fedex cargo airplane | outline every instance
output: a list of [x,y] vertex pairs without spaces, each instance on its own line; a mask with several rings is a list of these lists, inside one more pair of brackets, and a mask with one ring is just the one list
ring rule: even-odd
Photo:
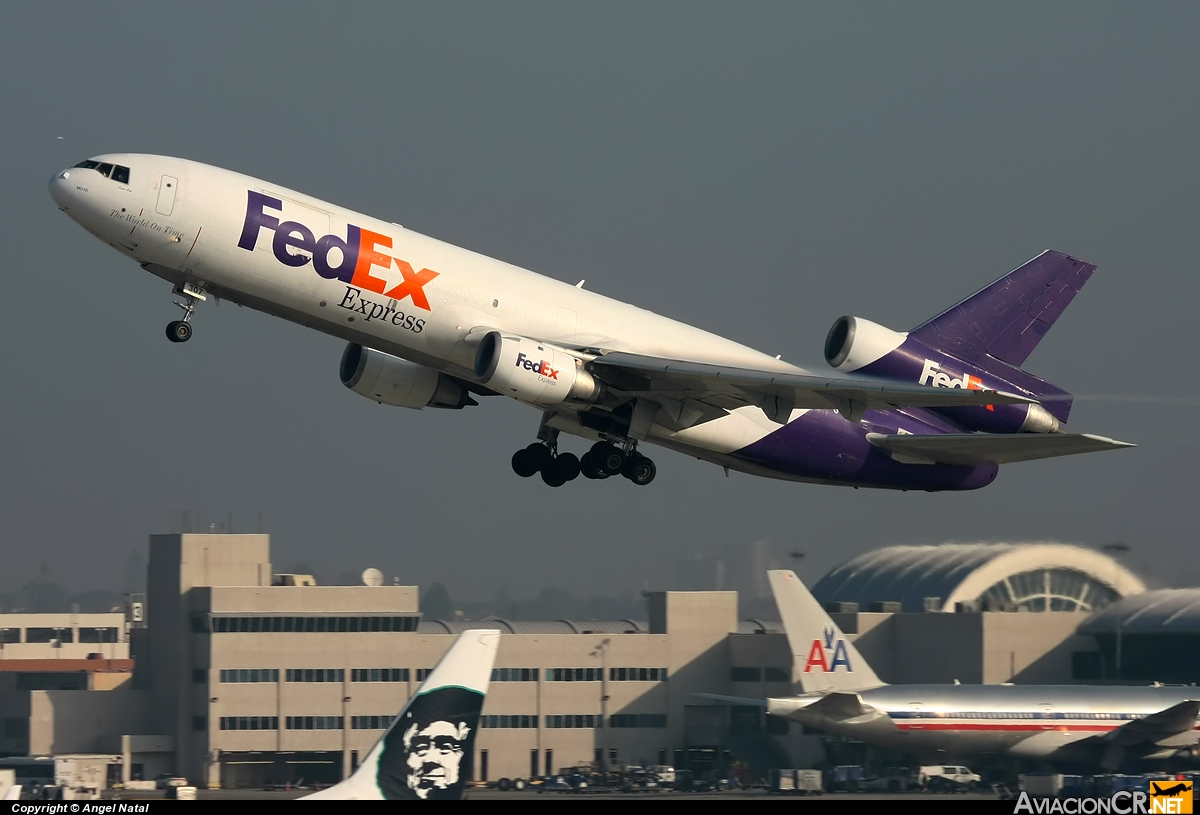
[[500,630],[476,629],[463,632],[403,708],[361,764],[348,778],[329,788],[303,797],[318,800],[461,799],[468,784],[473,778],[472,761],[481,708],[485,697],[501,634]]
[[[886,685],[876,674],[793,572],[779,570],[768,573],[793,657],[801,691],[798,696],[735,702],[765,704],[767,712],[834,734],[900,750],[934,761],[963,760],[990,754],[1115,770],[1126,760],[1200,759],[1200,688],[1171,686],[904,685]],[[710,696],[723,701],[735,701],[732,697]]]
[[[657,471],[644,446],[659,445],[743,473],[804,482],[927,491],[979,489],[995,480],[999,464],[1132,446],[1105,437],[1061,432],[1073,402],[1069,394],[1019,367],[1093,272],[1093,264],[1047,250],[957,305],[905,334],[854,316],[836,320],[825,344],[826,361],[845,376],[819,376],[740,344],[625,303],[519,268],[262,180],[183,159],[141,154],[108,154],[88,159],[53,176],[48,187],[56,205],[89,232],[173,285],[183,317],[166,326],[170,341],[189,340],[196,306],[212,296],[262,311],[346,340],[339,376],[346,388],[384,405],[457,409],[478,404],[472,396],[506,395],[540,411],[537,441],[513,454],[513,470],[556,487],[581,475],[596,480],[620,474],[638,485],[649,484]],[[582,458],[558,449],[562,432],[595,442]]]

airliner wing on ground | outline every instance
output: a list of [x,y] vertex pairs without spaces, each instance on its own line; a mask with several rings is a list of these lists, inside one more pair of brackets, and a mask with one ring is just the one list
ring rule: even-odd
[[487,691],[501,632],[497,630],[473,629],[462,633],[393,721],[363,762],[349,778],[327,789],[302,797],[314,800],[461,799],[467,782],[472,779],[473,748],[481,710]]
[[[820,376],[725,338],[584,289],[507,264],[260,179],[183,159],[141,154],[109,154],[88,159],[53,176],[49,191],[60,209],[97,237],[172,285],[183,318],[169,322],[166,335],[175,343],[190,340],[197,308],[210,297],[224,299],[324,332],[347,342],[338,373],[343,386],[370,400],[395,407],[459,409],[480,404],[474,397],[504,395],[537,410],[536,441],[512,454],[512,470],[557,488],[579,476],[599,480],[619,475],[640,486],[652,482],[658,469],[646,450],[657,445],[743,473],[804,482],[908,490],[972,490],[992,483],[1001,463],[1132,446],[1062,433],[1072,395],[1020,368],[1096,268],[1061,252],[1046,251],[907,334],[856,317],[835,320],[824,347],[825,358],[843,377]],[[559,447],[563,433],[592,443],[582,457]]]
[[[767,712],[837,735],[900,750],[936,762],[998,754],[1115,771],[1126,759],[1157,760],[1194,757],[1200,741],[1200,689],[1193,687],[1135,686],[939,685],[888,685],[883,682],[792,571],[779,570],[767,572],[792,652],[800,693],[796,696],[766,699]],[[716,701],[747,704],[731,697],[708,696]]]

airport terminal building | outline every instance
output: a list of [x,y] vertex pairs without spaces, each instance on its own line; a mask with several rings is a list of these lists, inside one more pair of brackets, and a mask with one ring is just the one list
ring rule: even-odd
[[[273,572],[267,535],[177,534],[151,536],[146,605],[84,626],[118,630],[113,643],[97,644],[80,662],[94,662],[119,679],[6,682],[39,653],[0,657],[0,752],[15,754],[108,753],[114,780],[176,772],[203,786],[252,787],[290,782],[333,783],[354,767],[464,628],[499,628],[503,633],[473,757],[473,773],[481,781],[538,775],[589,762],[670,764],[703,772],[740,760],[762,774],[770,767],[812,766],[824,760],[828,746],[821,737],[762,714],[761,707],[720,704],[697,695],[704,693],[753,698],[791,694],[794,665],[779,623],[738,620],[735,591],[651,592],[644,621],[451,622],[421,619],[415,586],[318,586]],[[1144,595],[1142,582],[1109,557],[1068,545],[974,545],[951,547],[893,547],[847,562],[813,589],[883,680],[891,682],[1068,682],[1118,677],[1118,651],[1105,638],[1104,617]],[[1125,653],[1136,652],[1136,631],[1126,623]],[[59,674],[90,673],[72,663]]]

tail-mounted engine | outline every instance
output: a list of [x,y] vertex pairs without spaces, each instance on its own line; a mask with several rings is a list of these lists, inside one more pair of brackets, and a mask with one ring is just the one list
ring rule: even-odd
[[430,368],[352,343],[346,347],[341,360],[339,373],[342,384],[354,392],[382,404],[417,409],[428,407],[451,409],[460,409],[468,405],[476,405],[463,383]]
[[543,404],[559,404],[569,399],[584,402],[595,402],[602,396],[603,387],[583,366],[583,360],[561,348],[531,339],[492,331],[483,338],[477,351],[474,370],[478,379],[490,389],[522,401]]

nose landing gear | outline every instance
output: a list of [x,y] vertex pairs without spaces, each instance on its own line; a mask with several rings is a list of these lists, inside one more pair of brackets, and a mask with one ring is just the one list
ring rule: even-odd
[[183,301],[175,301],[175,305],[179,306],[184,312],[183,320],[171,321],[166,328],[166,335],[169,340],[175,343],[185,342],[191,338],[193,332],[190,322],[197,303],[206,300],[206,294],[203,288],[191,283],[186,283],[173,289],[173,293],[182,297]]

